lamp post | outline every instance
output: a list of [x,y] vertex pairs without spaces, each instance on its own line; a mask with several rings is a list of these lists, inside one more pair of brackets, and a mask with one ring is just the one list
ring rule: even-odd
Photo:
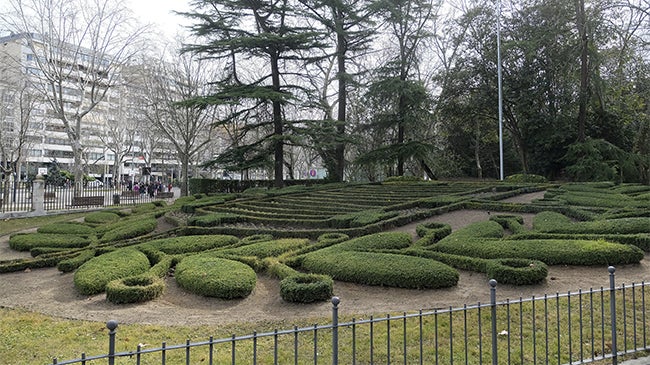
[[503,144],[503,124],[502,81],[502,75],[501,48],[500,34],[501,26],[501,0],[497,0],[497,62],[498,84],[498,113],[499,135],[499,143],[500,165],[500,180],[503,181],[504,179],[504,167]]

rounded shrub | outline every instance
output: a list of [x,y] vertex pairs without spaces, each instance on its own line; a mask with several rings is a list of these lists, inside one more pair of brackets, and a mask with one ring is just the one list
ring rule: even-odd
[[84,218],[84,222],[91,224],[104,224],[113,223],[119,221],[120,215],[114,212],[102,211],[94,212],[87,214]]
[[486,271],[488,278],[497,280],[499,284],[526,285],[536,284],[544,280],[547,276],[548,272],[548,268],[546,264],[537,260],[511,258],[509,259],[501,259],[487,260],[486,265]]
[[177,283],[183,288],[198,295],[226,299],[244,298],[250,294],[254,288],[256,283],[256,274],[254,270],[241,262],[219,258],[202,254],[187,257],[183,259],[176,265],[175,276]]
[[213,213],[189,218],[188,220],[188,225],[194,226],[205,227],[211,227],[218,226],[222,224],[232,223],[236,223],[241,220],[241,217],[238,215],[230,213]]
[[302,267],[310,272],[329,275],[334,279],[344,281],[367,285],[372,285],[411,288],[415,289],[452,287],[456,285],[459,277],[458,272],[450,266],[434,260],[417,257],[401,255],[369,252],[354,252],[338,250],[331,248],[310,253],[305,255],[302,261]]
[[95,257],[96,251],[92,249],[88,249],[90,250],[85,250],[71,258],[60,261],[57,265],[57,269],[62,272],[71,272],[79,268],[83,264],[94,257]]
[[10,236],[9,243],[10,248],[19,251],[28,251],[36,247],[57,248],[82,248],[91,244],[92,240],[87,237],[75,235],[62,234],[28,233],[24,234],[21,233]]
[[317,239],[318,242],[324,244],[329,244],[329,245],[338,243],[343,242],[350,239],[348,235],[343,233],[333,232],[331,233],[327,233],[320,235]]
[[304,303],[309,303],[328,300],[333,296],[333,280],[329,277],[325,275],[309,274],[300,274],[292,275],[287,277],[280,282],[280,292],[282,299],[289,302]]
[[96,231],[91,227],[81,223],[71,222],[63,222],[61,223],[49,224],[39,227],[37,230],[38,233],[51,234],[62,234],[79,235],[83,235],[88,236],[96,234]]
[[163,294],[165,286],[163,280],[155,275],[149,274],[144,274],[110,281],[106,286],[106,299],[111,302],[116,304],[137,303],[152,300]]
[[119,225],[103,234],[100,240],[102,243],[128,239],[144,235],[154,231],[157,226],[157,220],[152,217],[138,220],[131,220],[126,224]]
[[122,248],[93,258],[83,264],[74,274],[74,285],[81,294],[88,295],[93,295],[103,292],[109,282],[114,280],[141,274],[149,270],[150,264],[145,254],[133,248]]

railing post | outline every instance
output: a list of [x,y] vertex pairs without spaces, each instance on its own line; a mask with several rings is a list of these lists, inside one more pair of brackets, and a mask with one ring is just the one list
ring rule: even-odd
[[118,326],[118,322],[115,320],[109,320],[106,325],[109,330],[109,338],[108,361],[108,365],[114,365],[115,363],[115,340],[116,330]]
[[334,296],[331,301],[333,305],[332,312],[332,365],[338,365],[338,306],[341,298]]
[[611,341],[612,361],[613,365],[618,365],[617,352],[617,341],[616,306],[615,283],[615,266],[609,266],[608,268],[610,283],[610,304],[611,326],[611,333],[612,337]]
[[497,348],[498,350],[497,341],[497,327],[496,294],[496,290],[497,282],[494,278],[489,281],[490,289],[491,317],[491,326],[492,348],[492,365],[498,365],[498,359]]

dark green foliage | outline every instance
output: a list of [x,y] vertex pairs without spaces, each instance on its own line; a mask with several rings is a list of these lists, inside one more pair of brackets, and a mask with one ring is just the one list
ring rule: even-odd
[[80,293],[86,295],[92,295],[100,293],[104,291],[106,286],[110,281],[141,274],[149,270],[150,266],[149,261],[143,253],[133,248],[124,248],[95,257],[83,264],[74,274],[74,282],[75,286]]
[[333,216],[330,220],[331,226],[337,228],[360,227],[391,218],[397,216],[398,212],[385,212],[378,210],[368,210],[364,211],[356,212]]
[[161,278],[165,277],[169,272],[170,268],[179,260],[175,257],[170,255],[165,255],[161,257],[159,261],[153,265],[149,271],[149,274],[151,274]]
[[27,233],[24,234],[21,233],[10,236],[9,243],[10,248],[19,251],[28,251],[36,247],[61,248],[80,248],[88,246],[92,241],[90,238],[82,236],[63,234]]
[[424,238],[426,237],[429,245],[451,234],[452,230],[449,224],[433,222],[430,222],[417,225],[416,232],[418,236]]
[[235,223],[241,220],[240,216],[235,214],[225,213],[213,213],[205,215],[192,217],[188,220],[188,225],[200,226],[204,227],[217,226],[226,223]]
[[148,212],[152,212],[158,208],[159,207],[152,203],[143,203],[145,204],[140,204],[133,207],[132,209],[132,213],[135,214],[139,214]]
[[96,234],[95,230],[91,227],[81,223],[69,222],[61,222],[63,223],[50,224],[39,227],[37,230],[38,233],[51,234],[67,234],[71,235],[92,236]]
[[203,296],[215,297],[223,299],[228,299],[243,298],[249,295],[255,287],[256,281],[256,276],[255,271],[248,266],[240,262],[213,257],[199,254],[187,257],[183,259],[176,265],[175,278],[179,285],[190,292]]
[[505,178],[505,181],[511,183],[546,183],[547,179],[543,176],[532,174],[516,174],[514,175],[510,175]]
[[393,254],[366,252],[358,252],[337,250],[330,248],[310,253],[305,256],[302,262],[302,267],[310,272],[329,275],[332,279],[367,285],[376,285],[418,289],[451,287],[457,284],[459,275],[454,269],[442,263],[428,259]]
[[91,224],[104,224],[117,222],[121,216],[114,212],[104,211],[97,211],[99,212],[94,212],[87,214],[84,218],[84,222]]
[[325,275],[309,274],[295,274],[287,277],[280,282],[280,294],[283,299],[288,302],[303,303],[309,303],[328,300],[333,296],[333,280],[329,277]]
[[548,273],[548,268],[546,264],[538,260],[520,259],[500,259],[488,260],[486,266],[486,271],[488,278],[496,280],[499,284],[522,285],[527,285],[536,284],[544,280]]
[[553,233],[614,234],[625,234],[650,233],[650,217],[640,217],[600,220],[584,222],[571,222],[569,218],[557,213],[545,212],[537,215],[533,222],[534,229],[542,232]]
[[106,286],[106,299],[111,302],[116,304],[137,303],[152,300],[160,296],[164,291],[165,286],[163,281],[158,275],[146,274],[138,275],[111,281]]
[[138,220],[131,219],[125,224],[121,224],[103,234],[99,242],[112,242],[141,236],[153,232],[157,226],[157,220],[152,217],[148,218],[142,218]]
[[[459,255],[465,255],[489,259],[510,258],[522,258],[538,260],[550,265],[612,265],[637,263],[644,258],[643,251],[634,246],[602,241],[578,240],[489,240],[466,237],[467,238],[450,240],[444,239],[429,249]],[[447,238],[455,236],[453,234]]]
[[308,245],[309,241],[306,239],[278,239],[278,240],[258,242],[235,248],[225,249],[216,252],[220,253],[239,256],[256,256],[254,257],[262,258],[278,256],[286,252],[297,250]]
[[623,244],[636,246],[646,252],[650,252],[650,235],[646,234],[586,234],[564,233],[549,233],[532,231],[528,231],[507,237],[508,240],[546,239],[567,240],[577,239],[580,240],[603,240]]
[[62,272],[71,272],[77,269],[83,264],[89,260],[95,257],[96,251],[91,249],[89,250],[85,250],[81,252],[75,256],[61,261],[57,265],[57,269]]
[[520,233],[524,231],[523,223],[524,223],[523,217],[515,215],[491,215],[490,220],[498,223],[505,229],[510,230],[513,234]]
[[235,236],[221,235],[202,235],[198,236],[187,236],[173,237],[150,241],[149,241],[137,247],[147,250],[148,249],[154,249],[169,254],[178,254],[198,252],[224,247],[231,246],[238,243],[239,239]]
[[317,241],[321,244],[325,245],[329,245],[338,243],[343,242],[350,239],[351,238],[347,235],[342,233],[328,233],[320,235],[317,239]]
[[273,240],[273,236],[269,234],[255,234],[257,235],[253,235],[247,236],[241,239],[241,243],[244,244],[258,243],[259,242],[269,241]]
[[281,280],[289,276],[298,274],[299,272],[287,265],[278,261],[277,259],[273,258],[266,258],[264,260],[266,268],[268,274],[273,277]]

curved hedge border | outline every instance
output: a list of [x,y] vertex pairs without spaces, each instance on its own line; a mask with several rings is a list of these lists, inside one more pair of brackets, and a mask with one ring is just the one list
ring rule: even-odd
[[104,233],[100,240],[101,243],[123,240],[140,236],[153,232],[157,226],[157,221],[154,217],[136,220],[130,219],[127,224],[123,224]]
[[114,212],[104,211],[97,211],[99,212],[94,212],[87,214],[84,218],[84,222],[91,224],[107,224],[116,222],[120,220],[120,215]]
[[256,282],[256,274],[254,270],[248,266],[240,262],[210,256],[203,254],[199,254],[184,258],[176,265],[175,276],[177,283],[183,288],[191,292],[202,296],[215,297],[223,299],[231,299],[247,297],[251,293],[255,286]]
[[165,288],[163,280],[155,275],[149,274],[145,274],[114,280],[110,282],[106,285],[106,299],[111,302],[116,304],[137,303],[152,300],[163,294]]
[[163,252],[167,254],[180,254],[198,252],[235,245],[240,241],[236,236],[222,235],[201,235],[199,236],[187,236],[173,237],[149,241],[138,246],[138,248],[145,250],[155,250]]
[[331,298],[333,294],[333,280],[329,276],[314,274],[304,274],[291,275],[280,281],[280,295],[286,302],[309,303],[327,300]]
[[74,285],[81,294],[88,295],[92,295],[100,293],[104,291],[107,284],[111,281],[144,273],[150,269],[150,264],[148,259],[145,254],[133,248],[123,248],[91,259],[82,265],[74,274]]
[[63,223],[49,224],[45,225],[38,228],[37,231],[38,233],[51,234],[68,234],[72,235],[93,236],[96,234],[96,230],[91,227],[81,223],[71,222],[61,222]]
[[543,281],[546,277],[548,273],[548,268],[546,264],[538,260],[534,260],[511,258],[513,259],[500,259],[488,260],[486,264],[486,272],[489,278],[497,280],[498,284],[527,285],[536,284]]
[[19,233],[11,236],[9,240],[9,247],[18,251],[28,251],[36,247],[59,248],[82,248],[91,244],[92,240],[88,237],[64,234],[36,233]]
[[89,250],[85,250],[80,253],[74,257],[60,261],[57,265],[58,270],[65,273],[74,271],[86,262],[95,257],[96,252],[93,248]]

